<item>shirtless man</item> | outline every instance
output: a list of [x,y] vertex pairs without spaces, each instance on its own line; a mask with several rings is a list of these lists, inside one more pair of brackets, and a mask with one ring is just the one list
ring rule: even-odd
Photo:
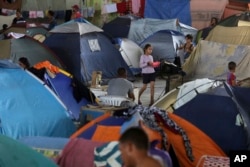
[[146,134],[142,129],[134,127],[132,127],[124,132],[120,138],[119,143],[120,141],[119,149],[120,147],[121,155],[122,159],[125,167],[162,167],[162,165],[155,159],[149,155],[149,140]]

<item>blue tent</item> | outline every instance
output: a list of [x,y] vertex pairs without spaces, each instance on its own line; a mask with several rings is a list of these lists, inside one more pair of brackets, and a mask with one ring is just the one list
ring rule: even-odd
[[1,94],[0,99],[0,118],[1,124],[0,129],[0,133],[13,138],[18,138],[26,136],[43,136],[64,137],[68,137],[75,131],[75,127],[71,119],[70,119],[66,109],[62,103],[50,89],[43,83],[31,73],[20,68],[18,66],[7,61],[1,60],[0,63],[0,90]]
[[92,25],[84,23],[77,23],[75,22],[70,24],[69,23],[61,25],[56,27],[51,31],[51,35],[44,41],[44,44],[54,51],[62,60],[66,66],[68,71],[72,74],[78,79],[86,82],[91,80],[93,70],[94,71],[102,71],[102,78],[107,79],[113,78],[117,76],[117,69],[120,67],[124,67],[127,69],[129,77],[132,77],[132,73],[119,52],[108,38],[101,32],[102,30]]
[[131,22],[138,19],[137,17],[129,15],[125,15],[127,16],[121,16],[117,17],[109,22],[104,24],[102,28],[104,31],[104,32],[108,34],[114,38],[127,38],[129,33]]
[[[78,120],[81,109],[81,107],[85,106],[89,104],[95,100],[95,96],[93,95],[89,89],[82,84],[81,86],[78,84],[73,87],[73,82],[72,78],[67,76],[62,73],[58,73],[53,79],[49,75],[45,75],[48,84],[52,89],[58,96],[60,98],[67,108],[69,112],[72,119]],[[76,90],[77,95],[73,95]],[[73,89],[76,88],[75,90]]]
[[[248,135],[250,134],[249,131],[245,131],[244,124],[240,121],[242,116],[244,121],[249,123],[250,118],[249,113],[249,108],[245,108],[246,110],[239,111],[239,104],[228,95],[220,95],[212,93],[201,93],[203,94],[198,94],[191,100],[173,112],[177,115],[187,120],[199,128],[209,136],[221,147],[224,152],[228,154],[232,150],[242,150],[249,149],[249,140]],[[240,98],[236,96],[234,97],[240,101],[242,101],[243,98],[244,104],[248,96],[250,95],[250,90],[244,92],[245,95]],[[237,88],[237,94],[242,94],[242,88]],[[221,94],[222,88],[221,88],[214,92],[216,92]],[[225,88],[222,89],[226,92]]]
[[152,55],[154,59],[154,61],[158,60],[158,61],[163,59],[168,61],[173,62],[177,54],[176,51],[177,46],[181,46],[180,45],[185,39],[184,35],[181,33],[176,31],[168,30],[162,30],[153,34],[144,40],[140,45],[142,48],[148,43],[152,45],[153,46],[153,50]]

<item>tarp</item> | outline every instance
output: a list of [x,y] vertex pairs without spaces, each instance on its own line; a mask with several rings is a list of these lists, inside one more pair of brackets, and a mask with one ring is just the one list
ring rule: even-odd
[[33,150],[29,147],[13,139],[3,135],[0,135],[0,157],[1,167],[15,167],[24,166],[29,167],[27,166],[38,167],[56,167],[57,165],[39,153]]
[[223,16],[223,14],[225,7],[228,3],[228,0],[191,0],[190,3],[191,12],[192,20],[192,26],[198,29],[202,29],[209,26],[212,17],[215,17],[219,19]]
[[26,36],[26,37],[18,39],[14,39],[0,40],[0,49],[2,54],[0,55],[0,59],[11,59],[13,62],[18,63],[18,59],[21,57],[27,57],[31,65],[33,65],[37,63],[42,61],[46,61],[46,60],[59,67],[63,67],[63,65],[61,62],[52,51],[45,47],[44,45],[30,37]]
[[16,68],[10,68],[6,67],[6,63],[2,63],[0,67],[0,90],[1,94],[0,99],[0,118],[1,122],[0,133],[9,136],[13,138],[19,138],[25,136],[45,136],[64,137],[68,137],[75,131],[75,127],[73,123],[69,117],[65,107],[52,91],[37,78],[30,73],[20,68],[16,65]]
[[192,34],[194,38],[194,40],[197,32],[197,29],[194,28],[184,24],[180,22],[176,19],[152,19],[148,18],[146,19],[141,19],[132,21],[131,24],[128,36],[128,40],[129,39],[139,44],[148,37],[158,31],[163,30],[172,30],[177,31],[184,34],[184,35],[191,34]]
[[170,19],[177,18],[183,23],[188,24],[186,25],[191,25],[190,5],[190,1],[188,0],[177,0],[173,1],[169,0],[159,1],[151,0],[147,0],[145,4],[145,8],[144,15],[145,18],[149,18],[166,19]]
[[249,62],[250,64],[250,46],[244,45],[233,45],[214,42],[209,41],[201,40],[197,46],[196,49],[190,56],[183,65],[183,70],[186,72],[188,76],[194,79],[203,78],[215,79],[219,79],[226,80],[226,75],[228,71],[228,62],[232,61],[236,62],[237,66],[236,73],[237,79],[240,80],[250,77],[249,71],[250,69]]
[[218,25],[219,26],[215,26],[210,32],[206,39],[207,41],[211,41],[216,42],[227,44],[242,45],[250,45],[250,28],[249,26],[231,27],[226,27]]

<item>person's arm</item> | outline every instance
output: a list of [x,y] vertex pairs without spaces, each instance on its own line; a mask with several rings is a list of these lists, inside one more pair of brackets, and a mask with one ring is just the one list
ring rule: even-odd
[[180,45],[182,46],[177,47],[177,51],[178,50],[184,49],[184,45]]
[[190,53],[193,51],[194,47],[193,43],[190,48],[188,50],[189,54]]
[[148,62],[144,62],[146,61],[144,59],[142,55],[140,58],[140,65],[139,63],[140,67],[140,68],[144,68],[148,66]]
[[154,56],[150,55],[150,61],[148,62],[148,66],[153,66],[153,61],[154,63],[153,57]]

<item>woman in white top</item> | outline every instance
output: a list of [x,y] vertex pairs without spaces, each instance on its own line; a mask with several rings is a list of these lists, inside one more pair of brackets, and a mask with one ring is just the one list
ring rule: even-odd
[[147,84],[150,83],[150,102],[149,106],[151,106],[154,102],[154,94],[155,76],[155,71],[153,65],[153,57],[151,55],[153,49],[151,45],[150,44],[146,44],[144,48],[144,53],[140,58],[140,68],[142,68],[143,83],[143,87],[140,89],[139,94],[138,100],[138,104],[141,104],[140,98],[142,94],[146,89],[147,88]]

